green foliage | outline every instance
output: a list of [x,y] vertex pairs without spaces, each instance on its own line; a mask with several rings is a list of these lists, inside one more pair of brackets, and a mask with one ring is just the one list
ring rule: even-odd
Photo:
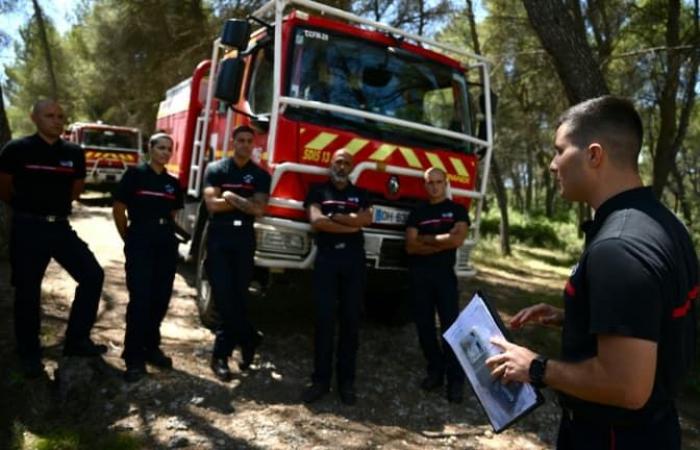
[[[562,216],[557,220],[549,219],[543,216],[529,217],[513,210],[509,211],[511,237],[516,241],[527,245],[560,250],[570,255],[575,255],[581,250],[582,242],[577,231],[576,219],[571,213],[567,216]],[[498,236],[500,232],[500,218],[496,211],[492,211],[484,215],[481,222],[481,234],[485,236]]]
[[[27,24],[20,29],[21,42],[15,45],[15,51],[18,58],[13,66],[6,68],[7,79],[3,90],[9,100],[7,107],[7,113],[14,135],[21,135],[33,132],[34,128],[29,118],[29,112],[36,99],[51,97],[51,85],[39,33],[37,21],[33,17]],[[69,111],[77,93],[69,88],[75,84],[75,74],[72,70],[72,55],[66,51],[57,32],[49,19],[45,18],[47,37],[52,52],[58,87],[58,99],[66,105]]]
[[[164,97],[166,89],[191,75],[197,63],[209,56],[213,39],[220,25],[214,26],[211,11],[204,6],[202,1],[174,2],[163,0],[144,2],[139,1],[98,0],[80,5],[78,24],[62,37],[57,34],[51,23],[47,21],[48,34],[57,74],[60,100],[67,109],[69,120],[101,120],[118,124],[136,126],[148,131],[154,126],[158,103]],[[48,96],[49,79],[46,72],[35,22],[33,19],[21,29],[21,41],[16,45],[17,61],[6,70],[8,78],[5,87],[9,102],[8,113],[15,135],[22,135],[34,130],[26,114],[36,99]]]
[[133,435],[125,433],[105,433],[104,431],[58,427],[49,432],[36,434],[27,431],[24,426],[15,424],[14,430],[15,440],[12,444],[13,450],[89,450],[97,449],[104,450],[139,450],[145,448],[143,440]]

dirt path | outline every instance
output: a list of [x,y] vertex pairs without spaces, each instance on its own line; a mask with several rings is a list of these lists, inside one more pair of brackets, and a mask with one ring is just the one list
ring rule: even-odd
[[[266,297],[252,300],[251,315],[266,337],[252,371],[235,373],[232,383],[217,382],[208,369],[212,335],[198,323],[190,267],[179,268],[170,309],[162,328],[164,351],[173,357],[175,370],[166,372],[151,371],[149,378],[131,386],[121,380],[121,354],[127,296],[124,277],[122,245],[115,230],[107,207],[79,205],[72,221],[80,236],[87,241],[106,272],[103,300],[93,338],[110,346],[105,367],[92,374],[85,390],[56,405],[31,405],[34,394],[40,403],[46,381],[23,383],[3,370],[4,388],[8,393],[1,406],[6,420],[14,422],[14,433],[23,432],[26,449],[33,441],[57,428],[74,431],[86,442],[125,442],[120,448],[176,448],[209,449],[251,448],[358,448],[414,449],[431,448],[506,449],[551,449],[558,420],[557,408],[550,401],[508,431],[495,436],[471,392],[463,405],[448,405],[442,393],[425,394],[416,387],[424,369],[413,326],[409,322],[389,327],[366,320],[362,327],[358,366],[358,405],[351,407],[343,406],[334,394],[309,407],[298,400],[311,368],[311,307],[306,287],[288,286]],[[60,267],[51,263],[43,287],[45,361],[51,378],[60,356],[60,346],[70,299],[75,285]],[[504,301],[526,294],[527,288],[505,276],[509,268],[490,268],[464,290],[483,287]],[[6,274],[2,274],[0,312],[3,318],[0,355],[9,360],[10,328],[7,324],[11,311]],[[558,274],[544,271],[528,285],[537,292],[557,296]],[[28,405],[20,409],[7,403],[19,398]],[[697,421],[686,421],[686,426],[697,427]],[[125,439],[125,434],[139,437],[136,441]]]

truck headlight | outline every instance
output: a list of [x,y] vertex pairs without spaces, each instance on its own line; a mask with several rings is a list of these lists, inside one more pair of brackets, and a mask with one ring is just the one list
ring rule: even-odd
[[306,255],[309,251],[309,239],[307,235],[296,232],[271,228],[256,227],[256,232],[257,250],[263,252],[281,253],[295,255]]

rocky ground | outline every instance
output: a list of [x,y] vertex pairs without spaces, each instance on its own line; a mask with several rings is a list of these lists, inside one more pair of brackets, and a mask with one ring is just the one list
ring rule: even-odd
[[[358,364],[358,405],[345,406],[332,394],[312,406],[301,403],[298,397],[307,380],[312,362],[312,321],[308,286],[303,283],[281,286],[264,297],[252,299],[251,316],[266,337],[251,371],[236,371],[233,382],[223,384],[214,378],[208,367],[213,335],[199,324],[194,299],[192,268],[182,264],[178,272],[170,310],[162,328],[164,351],[175,359],[173,371],[152,371],[147,379],[132,385],[123,383],[121,354],[127,293],[124,278],[122,246],[112,223],[109,207],[78,205],[73,222],[80,235],[86,240],[106,271],[103,299],[93,338],[110,346],[104,361],[60,358],[62,336],[75,283],[58,265],[50,264],[43,286],[43,333],[47,377],[29,382],[18,375],[12,354],[11,299],[7,263],[0,265],[0,353],[2,359],[0,395],[0,449],[20,444],[22,448],[36,448],[45,437],[73,439],[74,445],[59,448],[186,448],[199,449],[358,448],[414,449],[431,448],[500,449],[543,449],[552,447],[559,413],[551,400],[502,434],[494,434],[474,396],[470,392],[462,405],[449,405],[441,392],[426,394],[416,388],[424,369],[413,326],[398,315],[391,325],[368,319],[363,322]],[[527,277],[509,268],[494,266],[483,269],[478,278],[463,286],[463,304],[477,287],[490,293],[498,307],[507,315],[509,302],[532,295],[556,298],[566,273],[542,267],[527,272]],[[689,448],[697,448],[700,424],[692,407],[682,418]],[[525,334],[519,337],[535,345],[551,338]]]

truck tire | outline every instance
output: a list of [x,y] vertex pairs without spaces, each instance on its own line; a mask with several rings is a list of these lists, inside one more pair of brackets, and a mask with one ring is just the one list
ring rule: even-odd
[[213,331],[217,330],[221,322],[215,307],[211,291],[211,285],[210,285],[205,267],[207,248],[208,226],[205,225],[202,232],[196,259],[196,302],[198,309],[200,320],[203,326]]

